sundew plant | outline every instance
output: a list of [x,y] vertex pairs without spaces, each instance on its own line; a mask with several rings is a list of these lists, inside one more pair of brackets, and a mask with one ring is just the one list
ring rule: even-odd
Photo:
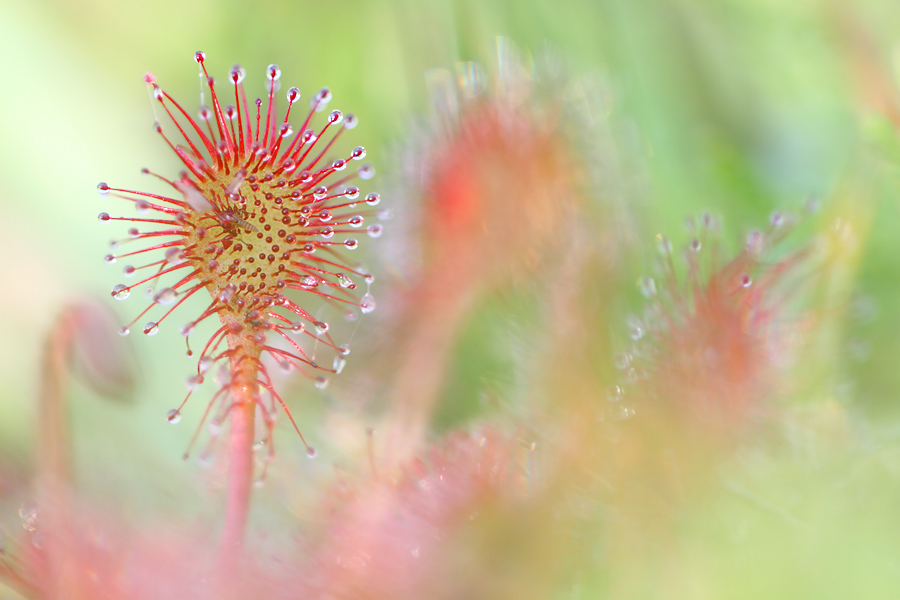
[[900,583],[898,423],[897,222],[900,193],[900,85],[895,64],[900,8],[882,0],[810,2],[799,5],[731,0],[396,2],[233,4],[75,5],[41,0],[0,9],[2,188],[6,255],[0,309],[0,599],[409,598],[893,598]]

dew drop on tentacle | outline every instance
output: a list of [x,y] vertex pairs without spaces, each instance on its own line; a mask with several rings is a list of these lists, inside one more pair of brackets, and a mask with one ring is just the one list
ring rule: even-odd
[[123,337],[127,336],[130,332],[130,329],[126,326],[124,325],[120,327],[119,326],[118,333]]
[[149,336],[152,336],[158,333],[159,329],[158,323],[151,321],[146,324],[143,329],[143,333]]
[[216,362],[212,357],[208,356],[203,356],[198,362],[198,369],[200,373],[204,373],[208,371],[211,366]]
[[321,88],[317,94],[310,99],[310,109],[314,108],[318,112],[323,111],[332,98],[332,94],[329,88]]
[[186,380],[186,387],[189,391],[193,391],[200,385],[204,382],[204,377],[202,374],[198,374],[188,377]]
[[123,284],[117,284],[112,290],[111,294],[115,299],[120,300],[124,300],[128,298],[130,294],[130,289]]
[[315,387],[319,389],[325,389],[328,385],[329,381],[326,377],[322,376],[318,376],[315,380]]
[[307,448],[307,456],[311,459],[316,457],[317,455],[317,451],[311,446]]
[[367,292],[361,299],[359,304],[361,312],[365,314],[370,313],[374,311],[376,307],[376,303],[374,298],[371,293]]
[[172,424],[176,424],[180,421],[182,416],[180,410],[176,409],[172,409],[167,412],[166,418],[168,422]]
[[763,236],[761,232],[757,231],[752,231],[746,236],[745,248],[748,253],[757,255],[761,253],[763,248]]
[[98,220],[101,222],[108,222],[112,219],[111,218],[109,214],[105,212],[101,212],[98,216]]
[[383,232],[383,226],[379,224],[374,224],[367,227],[366,231],[369,237],[373,238],[377,238],[381,236]]
[[245,69],[239,64],[235,64],[232,68],[229,73],[229,78],[232,83],[236,85],[242,83],[246,75]]
[[114,254],[108,254],[104,256],[104,261],[108,264],[113,264],[115,263],[117,258]]
[[333,362],[333,369],[335,372],[335,374],[340,374],[343,370],[346,365],[347,360],[341,355],[335,355]]
[[776,211],[771,214],[770,219],[770,224],[774,227],[780,227],[784,222],[784,218],[781,212]]
[[374,192],[368,194],[365,198],[365,202],[370,206],[375,206],[379,204],[381,198],[379,194]]
[[108,194],[110,189],[107,183],[103,182],[100,182],[97,186],[98,191],[101,196],[104,196]]
[[293,104],[299,100],[301,96],[300,90],[296,87],[291,87],[287,92],[287,99],[290,104]]
[[364,180],[368,180],[372,179],[375,175],[375,170],[373,165],[367,163],[357,168],[357,174],[359,178]]
[[153,299],[155,303],[163,305],[168,305],[172,303],[177,297],[177,293],[172,287],[164,288],[155,294]]

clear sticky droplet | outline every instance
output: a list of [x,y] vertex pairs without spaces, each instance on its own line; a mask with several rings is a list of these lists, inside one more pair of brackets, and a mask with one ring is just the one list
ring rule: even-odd
[[348,288],[355,287],[355,285],[349,277],[343,273],[339,273],[337,276],[340,286],[344,288]]
[[118,332],[122,337],[129,335],[130,331],[130,330],[127,326],[123,325],[124,326],[119,327]]
[[112,290],[111,295],[116,299],[121,301],[127,299],[130,294],[130,289],[123,284],[117,284]]
[[780,227],[784,222],[784,218],[781,212],[776,211],[771,214],[770,219],[770,224],[774,227]]
[[154,322],[150,321],[144,326],[143,333],[149,336],[152,336],[157,334],[159,330],[158,322]]
[[316,457],[317,455],[317,451],[311,446],[307,448],[307,456],[312,459]]
[[378,238],[382,235],[383,231],[383,226],[379,224],[374,224],[367,227],[366,230],[367,235],[372,238]]
[[172,409],[168,411],[166,418],[168,422],[172,424],[176,424],[180,421],[182,416],[179,409]]
[[188,377],[186,380],[186,388],[191,391],[195,390],[196,388],[204,382],[204,375],[199,374]]
[[625,393],[623,388],[618,385],[613,385],[609,390],[607,394],[607,401],[615,403],[620,402],[624,397]]
[[271,81],[277,81],[281,76],[281,69],[275,64],[270,64],[267,68],[266,74],[267,78]]
[[111,218],[109,214],[105,212],[101,212],[98,216],[98,220],[101,222],[108,222],[112,219]]
[[36,506],[33,502],[27,502],[20,507],[19,514],[23,528],[27,531],[34,532],[37,530],[38,518],[38,512]]
[[326,87],[319,90],[315,96],[311,100],[311,107],[317,105],[317,111],[320,111],[324,109],[326,105],[330,102],[332,98],[332,94],[329,88]]
[[153,299],[155,303],[163,305],[168,305],[172,303],[177,297],[177,293],[172,287],[168,287],[161,290],[155,294]]
[[340,374],[343,370],[346,365],[347,359],[340,355],[334,356],[333,367],[336,374]]
[[325,389],[328,385],[329,381],[326,377],[322,376],[318,376],[315,380],[315,387],[319,389]]
[[375,175],[375,170],[373,165],[367,163],[361,166],[357,170],[357,175],[361,178],[359,179],[368,180],[372,179]]
[[242,83],[246,75],[246,71],[241,65],[235,64],[232,68],[229,74],[229,78],[232,83],[236,85]]
[[371,293],[367,293],[360,299],[360,308],[362,313],[366,314],[370,313],[374,311],[376,307],[376,303],[374,298]]

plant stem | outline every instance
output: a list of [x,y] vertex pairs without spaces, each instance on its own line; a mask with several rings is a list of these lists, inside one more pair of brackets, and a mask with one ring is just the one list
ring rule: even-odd
[[249,361],[242,360],[242,356],[236,355],[231,358],[232,382],[232,402],[230,417],[229,470],[225,521],[221,549],[223,568],[231,569],[241,554],[246,530],[253,482],[253,447],[255,435],[255,405],[254,398],[256,393],[255,369],[248,368]]

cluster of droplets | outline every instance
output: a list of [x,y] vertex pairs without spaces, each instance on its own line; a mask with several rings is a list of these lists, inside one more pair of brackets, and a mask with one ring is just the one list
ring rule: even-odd
[[635,416],[638,399],[630,391],[655,376],[654,367],[661,351],[660,341],[668,336],[679,335],[679,328],[687,327],[697,309],[697,297],[708,293],[715,286],[715,295],[736,306],[745,301],[754,281],[753,271],[759,269],[761,255],[780,241],[795,221],[794,217],[775,211],[770,217],[766,231],[751,231],[746,235],[743,246],[734,259],[723,265],[717,265],[716,258],[719,254],[719,222],[706,212],[698,220],[687,218],[686,227],[690,237],[680,255],[682,268],[687,269],[683,279],[679,277],[672,241],[662,234],[656,237],[659,255],[656,276],[643,276],[637,279],[637,287],[644,301],[642,314],[628,314],[625,319],[623,333],[629,340],[623,350],[614,354],[612,361],[620,380],[607,391],[607,398],[612,416],[624,420]]
[[[276,97],[282,72],[275,64],[266,68],[266,99],[256,99],[252,113],[242,85],[247,72],[236,64],[227,75],[234,91],[234,104],[224,104],[204,66],[205,54],[199,51],[194,57],[200,68],[201,106],[195,119],[160,87],[152,75],[145,76],[155,106],[160,105],[183,139],[181,145],[172,142],[157,119],[154,127],[187,168],[174,180],[143,170],[176,190],[175,197],[97,185],[102,196],[111,194],[134,203],[140,217],[114,217],[101,212],[100,222],[123,221],[133,223],[127,238],[112,242],[106,263],[155,251],[157,258],[141,266],[125,265],[122,275],[133,278],[141,270],[148,274],[135,284],[117,284],[110,293],[117,300],[126,300],[135,289],[145,285],[149,306],[118,332],[125,336],[153,307],[164,307],[164,314],[141,327],[145,335],[156,335],[163,321],[195,292],[206,290],[212,299],[206,310],[181,328],[186,341],[199,323],[215,315],[222,326],[210,337],[198,359],[197,372],[187,380],[188,393],[181,405],[167,413],[169,423],[179,423],[183,406],[214,365],[220,365],[215,378],[221,387],[207,408],[204,420],[212,413],[210,432],[216,432],[230,411],[229,395],[223,392],[242,378],[269,396],[270,403],[257,402],[266,422],[268,447],[278,403],[292,417],[273,387],[260,356],[266,354],[285,370],[297,369],[313,379],[317,389],[328,385],[328,377],[306,373],[306,368],[337,374],[344,369],[350,345],[334,342],[329,326],[287,295],[293,289],[341,311],[350,322],[374,311],[376,303],[370,289],[375,277],[344,254],[360,247],[354,234],[362,230],[375,239],[383,233],[381,221],[390,217],[390,211],[376,208],[382,198],[375,192],[364,194],[352,180],[368,181],[376,174],[370,163],[348,170],[351,163],[365,159],[367,150],[359,145],[344,156],[325,159],[343,133],[359,125],[356,116],[332,109],[319,129],[312,126],[314,114],[325,111],[333,96],[326,87],[311,97],[309,111],[295,136],[290,113],[301,97],[299,88],[291,87],[286,94],[288,104],[283,120],[279,122]],[[316,360],[316,350],[327,346],[335,352],[331,369]],[[151,243],[148,247],[124,253],[122,248],[138,239]],[[299,335],[314,345],[309,353],[295,340]],[[176,278],[171,284],[161,288],[159,282],[167,276]],[[281,341],[277,347],[268,341],[272,333]],[[208,89],[212,106],[203,102]]]

